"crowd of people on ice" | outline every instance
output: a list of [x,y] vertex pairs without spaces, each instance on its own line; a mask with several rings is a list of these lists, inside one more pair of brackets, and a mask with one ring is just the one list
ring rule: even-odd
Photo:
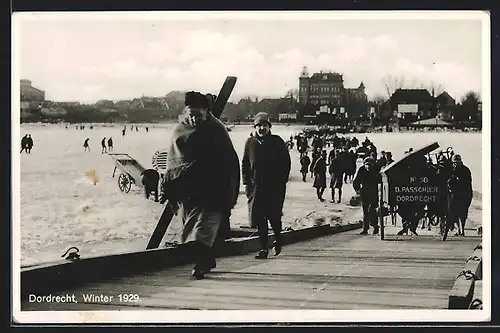
[[[379,232],[377,213],[379,202],[380,169],[393,162],[392,153],[383,151],[378,155],[377,147],[367,137],[360,145],[356,138],[340,137],[333,133],[302,132],[286,141],[271,131],[272,125],[267,114],[262,112],[254,117],[254,131],[246,141],[242,159],[240,163],[227,129],[211,112],[213,98],[197,92],[188,92],[185,98],[185,109],[171,135],[166,153],[166,165],[161,187],[162,191],[160,202],[168,204],[181,218],[183,225],[182,242],[193,240],[196,250],[196,262],[191,275],[197,279],[203,279],[206,274],[216,267],[215,249],[222,241],[230,236],[230,214],[238,199],[240,181],[245,186],[250,226],[257,228],[261,248],[255,259],[267,259],[271,248],[277,256],[283,249],[282,230],[282,213],[291,167],[290,151],[295,145],[300,154],[302,180],[307,182],[307,176],[311,173],[318,200],[325,201],[323,195],[326,188],[326,171],[331,174],[332,203],[338,193],[337,203],[342,198],[342,185],[350,182],[360,198],[363,211],[363,235],[367,234],[371,225],[375,235]],[[403,220],[403,228],[399,234],[411,231],[415,234],[421,212],[432,211],[436,214],[445,214],[451,222],[465,221],[472,196],[471,171],[463,164],[459,155],[447,156],[443,153],[437,156],[437,162],[416,159],[411,165],[415,173],[438,176],[446,190],[441,203],[426,210],[417,203],[401,204],[397,208]],[[274,232],[274,244],[268,245],[268,223]],[[362,165],[356,170],[358,157],[363,159]],[[412,153],[408,158],[421,155]]]
[[[311,176],[318,200],[325,201],[323,197],[324,191],[329,187],[331,191],[331,203],[341,203],[343,185],[350,182],[361,198],[364,216],[363,235],[368,233],[369,227],[373,226],[373,233],[378,234],[379,230],[377,213],[379,204],[379,185],[382,181],[380,171],[386,166],[394,162],[391,152],[382,151],[378,154],[376,145],[367,138],[359,145],[358,139],[354,137],[339,136],[325,130],[308,130],[291,137],[287,142],[287,147],[291,150],[295,146],[300,155],[300,171],[302,175],[302,181],[307,181],[308,173]],[[472,198],[472,179],[470,170],[462,162],[461,156],[456,154],[451,150],[438,152],[432,156],[414,155],[410,164],[412,174],[428,178],[440,187],[436,202],[402,202],[394,207],[390,207],[389,211],[397,212],[403,218],[403,228],[397,233],[401,235],[410,232],[417,235],[417,226],[419,222],[425,215],[440,218],[449,218],[451,231],[456,224],[458,228],[457,235],[464,235],[465,223]],[[357,169],[357,161],[360,157],[364,163]],[[412,153],[414,149],[410,148],[404,154]],[[327,185],[327,172],[330,176],[330,183]],[[338,196],[335,202],[336,192]]]

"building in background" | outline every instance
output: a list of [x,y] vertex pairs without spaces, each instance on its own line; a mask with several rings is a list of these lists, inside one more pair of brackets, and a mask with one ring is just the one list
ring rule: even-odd
[[453,120],[453,113],[456,107],[456,103],[455,99],[450,96],[445,90],[444,92],[437,96],[436,99],[436,106],[437,114],[439,118],[445,121],[449,121]]
[[32,82],[30,80],[22,79],[20,82],[20,86],[21,102],[35,102],[40,103],[44,101],[45,101],[45,93],[44,91],[39,89],[32,86]]
[[30,118],[34,112],[40,109],[41,105],[45,100],[45,92],[37,88],[33,87],[30,80],[22,79],[20,82],[20,114],[21,120],[24,120]]
[[357,119],[367,115],[368,100],[363,82],[356,88],[345,88],[342,74],[334,72],[323,72],[315,73],[310,76],[308,72],[307,67],[303,67],[299,77],[299,89],[298,93],[299,107],[299,114],[302,119],[315,115],[321,118],[321,122],[333,123],[337,120]]
[[409,123],[424,119],[433,118],[437,116],[435,105],[435,98],[425,89],[397,89],[392,95],[390,99],[390,105],[395,115],[403,123]]

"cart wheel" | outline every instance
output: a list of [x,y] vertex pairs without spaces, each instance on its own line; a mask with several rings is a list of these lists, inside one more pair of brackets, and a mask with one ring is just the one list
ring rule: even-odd
[[130,191],[131,187],[131,182],[128,175],[123,173],[119,175],[118,181],[118,185],[121,191],[127,193]]

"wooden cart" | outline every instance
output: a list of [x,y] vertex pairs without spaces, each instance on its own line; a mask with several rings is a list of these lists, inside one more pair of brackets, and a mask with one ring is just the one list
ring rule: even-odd
[[142,187],[141,179],[142,173],[146,170],[142,165],[128,154],[114,153],[108,153],[115,161],[115,165],[113,173],[113,177],[115,176],[116,168],[120,169],[121,172],[118,178],[118,186],[122,192],[127,193],[130,191],[133,184],[137,186]]

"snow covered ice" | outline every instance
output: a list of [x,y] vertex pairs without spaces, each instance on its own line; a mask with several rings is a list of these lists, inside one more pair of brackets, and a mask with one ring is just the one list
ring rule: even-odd
[[[144,249],[155,227],[162,210],[162,205],[146,199],[138,187],[133,187],[127,195],[118,189],[119,168],[113,179],[114,160],[106,154],[101,154],[101,139],[112,137],[114,142],[114,153],[127,153],[145,167],[150,169],[152,155],[159,149],[166,147],[171,124],[139,125],[139,131],[131,131],[128,125],[126,136],[122,137],[120,124],[94,125],[94,129],[76,130],[74,125],[69,125],[67,129],[62,125],[22,124],[21,136],[29,132],[34,140],[34,146],[31,154],[21,153],[21,261],[23,265],[59,260],[64,252],[71,246],[79,246],[81,257]],[[410,147],[417,148],[436,140],[443,150],[450,146],[462,157],[464,162],[471,170],[473,177],[473,189],[481,194],[481,133],[441,132],[416,133],[379,133],[353,134],[362,142],[367,135],[380,150],[391,151],[396,160]],[[346,204],[354,192],[351,184],[344,184],[343,204],[321,203],[317,201],[311,179],[304,183],[299,172],[298,151],[291,151],[292,169],[284,207],[283,228],[290,227],[295,229],[322,221],[333,224],[342,222],[341,218],[354,209]],[[231,226],[248,226],[247,203],[242,187],[237,207],[232,211]],[[251,125],[237,125],[230,133],[241,160],[245,141],[252,129]],[[284,126],[274,125],[272,130],[286,140],[293,134],[298,133],[305,126]],[[164,241],[176,240],[181,227],[179,220],[173,220]],[[83,141],[90,137],[91,152],[84,152]],[[149,132],[145,132],[145,126],[149,126]],[[328,188],[325,198],[330,196]]]

